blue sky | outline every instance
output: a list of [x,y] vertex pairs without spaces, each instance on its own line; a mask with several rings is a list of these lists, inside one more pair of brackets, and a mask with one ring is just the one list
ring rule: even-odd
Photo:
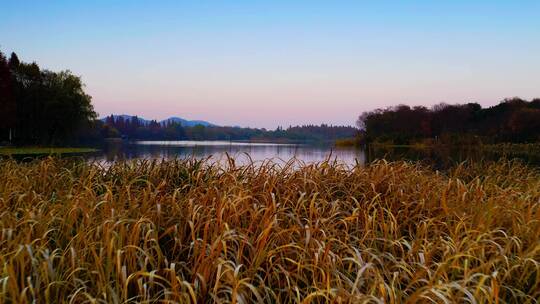
[[519,96],[525,98],[540,97],[540,1],[200,1],[22,1],[3,2],[0,11],[0,48],[5,54],[15,50],[23,61],[37,61],[42,67],[54,70],[68,69],[81,76],[99,114],[124,113],[159,119],[172,116],[209,120],[218,124],[269,127],[311,123],[354,124],[356,117],[363,111],[402,103],[432,105],[440,102],[455,103],[475,101],[489,106],[506,97]]

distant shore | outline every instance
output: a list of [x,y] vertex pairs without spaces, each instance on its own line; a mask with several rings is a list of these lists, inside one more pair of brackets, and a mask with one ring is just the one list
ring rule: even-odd
[[0,147],[0,156],[21,155],[43,155],[66,154],[78,154],[95,152],[99,151],[98,149],[85,147],[18,147],[7,146],[3,147]]

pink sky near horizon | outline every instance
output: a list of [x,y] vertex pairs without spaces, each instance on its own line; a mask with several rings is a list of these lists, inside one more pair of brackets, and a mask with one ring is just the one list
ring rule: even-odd
[[[485,106],[495,105],[506,97],[516,96],[515,92],[528,92],[518,96],[527,99],[539,97],[532,93],[536,89],[520,84],[509,84],[504,77],[493,77],[492,82],[482,86],[477,84],[470,86],[471,79],[455,77],[453,80],[424,77],[413,75],[409,78],[394,74],[393,79],[382,74],[377,78],[368,79],[359,75],[344,79],[330,74],[317,77],[300,77],[277,81],[265,76],[228,79],[222,74],[215,83],[208,81],[192,81],[189,86],[185,81],[138,84],[126,84],[113,90],[88,84],[88,91],[93,95],[95,107],[101,116],[112,114],[124,114],[137,115],[150,119],[163,119],[173,116],[178,116],[188,119],[197,119],[206,120],[219,125],[234,125],[271,128],[301,124],[317,124],[324,123],[340,125],[354,125],[358,115],[365,111],[401,104],[429,106],[443,102],[452,104],[456,103],[477,102]],[[134,97],[129,87],[137,86],[137,93]],[[244,83],[234,83],[243,78]]]

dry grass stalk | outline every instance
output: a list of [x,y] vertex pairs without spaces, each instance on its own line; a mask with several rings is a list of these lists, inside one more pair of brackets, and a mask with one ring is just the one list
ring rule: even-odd
[[300,303],[321,302],[344,303],[534,303],[540,296],[540,172],[513,162],[461,165],[443,174],[415,164],[378,162],[368,166],[350,168],[331,162],[308,165],[295,163],[236,166],[232,160],[226,168],[196,160],[142,161],[115,164],[107,168],[85,163],[75,163],[51,158],[24,164],[9,160],[0,161],[0,302],[73,303],[161,302]]

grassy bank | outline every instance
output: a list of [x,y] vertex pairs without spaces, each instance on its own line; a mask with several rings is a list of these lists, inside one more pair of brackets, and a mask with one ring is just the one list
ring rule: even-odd
[[540,143],[510,143],[488,144],[477,143],[461,144],[435,143],[425,142],[421,142],[409,144],[397,144],[381,142],[373,142],[368,145],[376,147],[393,148],[403,148],[422,149],[446,147],[471,148],[486,151],[510,153],[540,153]]
[[358,139],[354,138],[348,138],[344,139],[339,139],[334,142],[334,145],[337,147],[357,147],[361,146],[360,142]]
[[63,147],[0,147],[0,155],[42,155],[65,154],[75,154],[95,152],[99,150],[92,148],[85,148]]
[[383,143],[376,142],[368,144],[374,147],[391,148],[404,148],[419,149],[436,148],[442,146],[447,146],[443,144],[433,144],[419,143],[405,144],[401,144]]
[[503,143],[504,144],[481,145],[480,148],[485,151],[493,152],[502,153],[510,155],[515,154],[533,154],[540,155],[540,143],[525,143],[521,144]]
[[396,303],[438,302],[456,303],[474,300],[478,303],[533,303],[540,295],[540,173],[521,164],[505,162],[459,166],[443,174],[414,164],[377,162],[367,167],[346,168],[335,164],[323,163],[294,169],[272,165],[221,168],[196,161],[186,161],[118,163],[106,168],[49,158],[24,164],[9,160],[0,162],[0,262],[2,266],[0,281],[0,302],[76,303],[87,302],[120,303],[130,301],[222,302],[243,303],[309,302]]

